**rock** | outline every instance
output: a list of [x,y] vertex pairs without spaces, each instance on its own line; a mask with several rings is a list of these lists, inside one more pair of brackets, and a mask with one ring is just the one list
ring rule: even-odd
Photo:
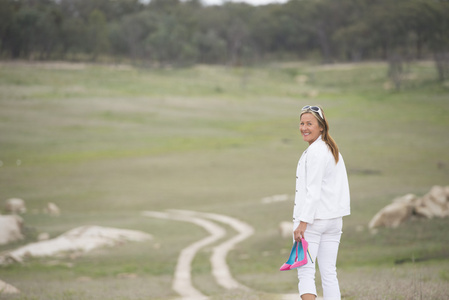
[[62,254],[70,255],[75,253],[79,255],[100,247],[119,245],[129,241],[144,241],[152,239],[152,235],[139,231],[106,227],[94,226],[81,226],[65,233],[54,239],[33,243],[27,245],[0,255],[0,265],[15,262],[22,262],[25,257],[50,257]]
[[416,215],[424,217],[429,219],[433,218],[433,214],[429,208],[425,206],[419,206],[414,208],[414,211]]
[[59,207],[55,204],[51,202],[49,202],[46,207],[45,210],[46,213],[53,216],[58,216],[60,215],[60,211]]
[[407,205],[411,206],[415,205],[418,199],[418,198],[416,195],[412,194],[406,194],[406,195],[394,199],[393,202],[406,204]]
[[446,198],[446,202],[449,202],[449,185],[447,186],[437,186],[435,187],[440,187],[443,193],[445,194]]
[[293,238],[293,222],[284,221],[279,224],[279,231],[282,238]]
[[18,241],[23,239],[22,231],[23,225],[23,220],[20,216],[16,215],[0,215],[0,245],[8,244],[9,243]]
[[9,294],[17,294],[21,292],[15,287],[1,280],[0,281],[0,295]]
[[438,204],[443,207],[446,206],[447,201],[448,203],[448,198],[444,187],[438,186],[433,186],[429,192],[428,194],[430,198],[434,200],[434,202]]
[[272,203],[281,202],[289,200],[290,197],[286,194],[282,194],[278,195],[275,195],[268,197],[263,198],[261,201],[262,203],[267,204]]
[[433,218],[434,217],[444,217],[443,207],[437,202],[435,201],[438,201],[429,194],[427,194],[422,198],[422,202],[421,207],[426,207],[430,212]]
[[385,207],[373,217],[369,224],[370,229],[381,226],[390,227],[396,227],[400,224],[408,219],[412,215],[424,217],[430,219],[434,217],[449,217],[449,186],[444,187],[438,186],[433,186],[427,194],[420,198],[412,194],[408,194],[393,200],[393,203]]
[[412,213],[412,207],[404,203],[399,202],[395,202],[389,205],[388,205],[378,212],[372,219],[369,224],[369,228],[371,229],[382,226],[395,228],[409,217]]
[[23,199],[17,198],[11,198],[6,201],[5,208],[6,212],[12,213],[15,214],[22,214],[26,213],[27,209],[26,208],[25,202]]
[[37,238],[38,241],[42,241],[49,240],[50,236],[49,233],[43,232],[44,233],[40,233]]

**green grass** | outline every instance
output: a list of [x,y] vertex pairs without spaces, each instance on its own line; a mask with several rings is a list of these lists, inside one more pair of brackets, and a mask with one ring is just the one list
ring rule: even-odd
[[[255,235],[230,252],[228,259],[233,275],[242,283],[258,291],[258,299],[271,299],[273,293],[295,293],[297,282],[294,272],[278,272],[291,242],[280,238],[277,230],[279,222],[291,219],[292,201],[261,205],[261,198],[277,194],[293,194],[296,163],[306,146],[298,134],[299,109],[306,104],[321,104],[330,121],[331,133],[338,143],[348,169],[352,202],[352,215],[346,218],[339,259],[341,285],[345,299],[419,299],[419,293],[425,293],[435,299],[444,299],[449,292],[447,286],[449,256],[448,219],[418,220],[408,222],[395,229],[382,229],[375,236],[368,232],[367,225],[372,216],[395,197],[410,193],[422,196],[434,185],[449,185],[449,88],[435,81],[435,69],[431,63],[417,63],[411,66],[401,91],[389,90],[386,77],[387,66],[380,63],[325,66],[295,63],[253,67],[249,69],[202,66],[179,70],[147,70],[128,67],[56,63],[37,64],[19,63],[1,63],[0,71],[0,201],[17,196],[27,202],[28,212],[24,217],[29,239],[13,245],[1,246],[0,250],[10,249],[31,241],[42,231],[54,237],[76,226],[92,224],[142,230],[155,236],[152,242],[130,244],[111,249],[101,249],[82,257],[30,260],[23,264],[0,268],[0,278],[22,290],[22,294],[14,299],[162,299],[177,297],[170,287],[177,255],[183,247],[205,236],[206,231],[191,224],[146,218],[139,215],[142,210],[188,209],[229,215],[251,224],[256,230]],[[215,283],[209,272],[209,250],[205,249],[194,259],[194,284],[215,299],[249,299],[248,295],[227,293]],[[47,202],[55,202],[62,210],[62,217],[49,217],[41,212]],[[137,274],[135,279],[120,279],[122,273]]]

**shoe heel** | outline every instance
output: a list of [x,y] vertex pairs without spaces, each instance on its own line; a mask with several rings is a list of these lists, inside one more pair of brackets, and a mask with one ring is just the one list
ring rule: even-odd
[[307,249],[307,252],[312,263],[314,263],[309,251],[309,249]]

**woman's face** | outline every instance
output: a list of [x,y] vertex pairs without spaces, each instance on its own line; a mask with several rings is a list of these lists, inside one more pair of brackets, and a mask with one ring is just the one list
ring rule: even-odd
[[312,113],[305,113],[301,116],[300,123],[300,131],[303,137],[303,140],[309,143],[309,145],[313,143],[321,134],[323,130],[318,121]]

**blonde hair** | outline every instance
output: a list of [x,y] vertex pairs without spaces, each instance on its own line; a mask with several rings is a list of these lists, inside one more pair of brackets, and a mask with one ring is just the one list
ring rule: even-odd
[[308,113],[310,113],[316,118],[318,122],[320,127],[323,129],[322,134],[322,139],[328,146],[335,160],[335,163],[338,163],[339,159],[339,151],[338,146],[334,139],[333,139],[329,133],[329,125],[325,116],[323,109],[319,105],[318,107],[320,108],[323,118],[320,117],[319,113],[314,111],[309,108],[301,111],[300,118],[303,114]]

